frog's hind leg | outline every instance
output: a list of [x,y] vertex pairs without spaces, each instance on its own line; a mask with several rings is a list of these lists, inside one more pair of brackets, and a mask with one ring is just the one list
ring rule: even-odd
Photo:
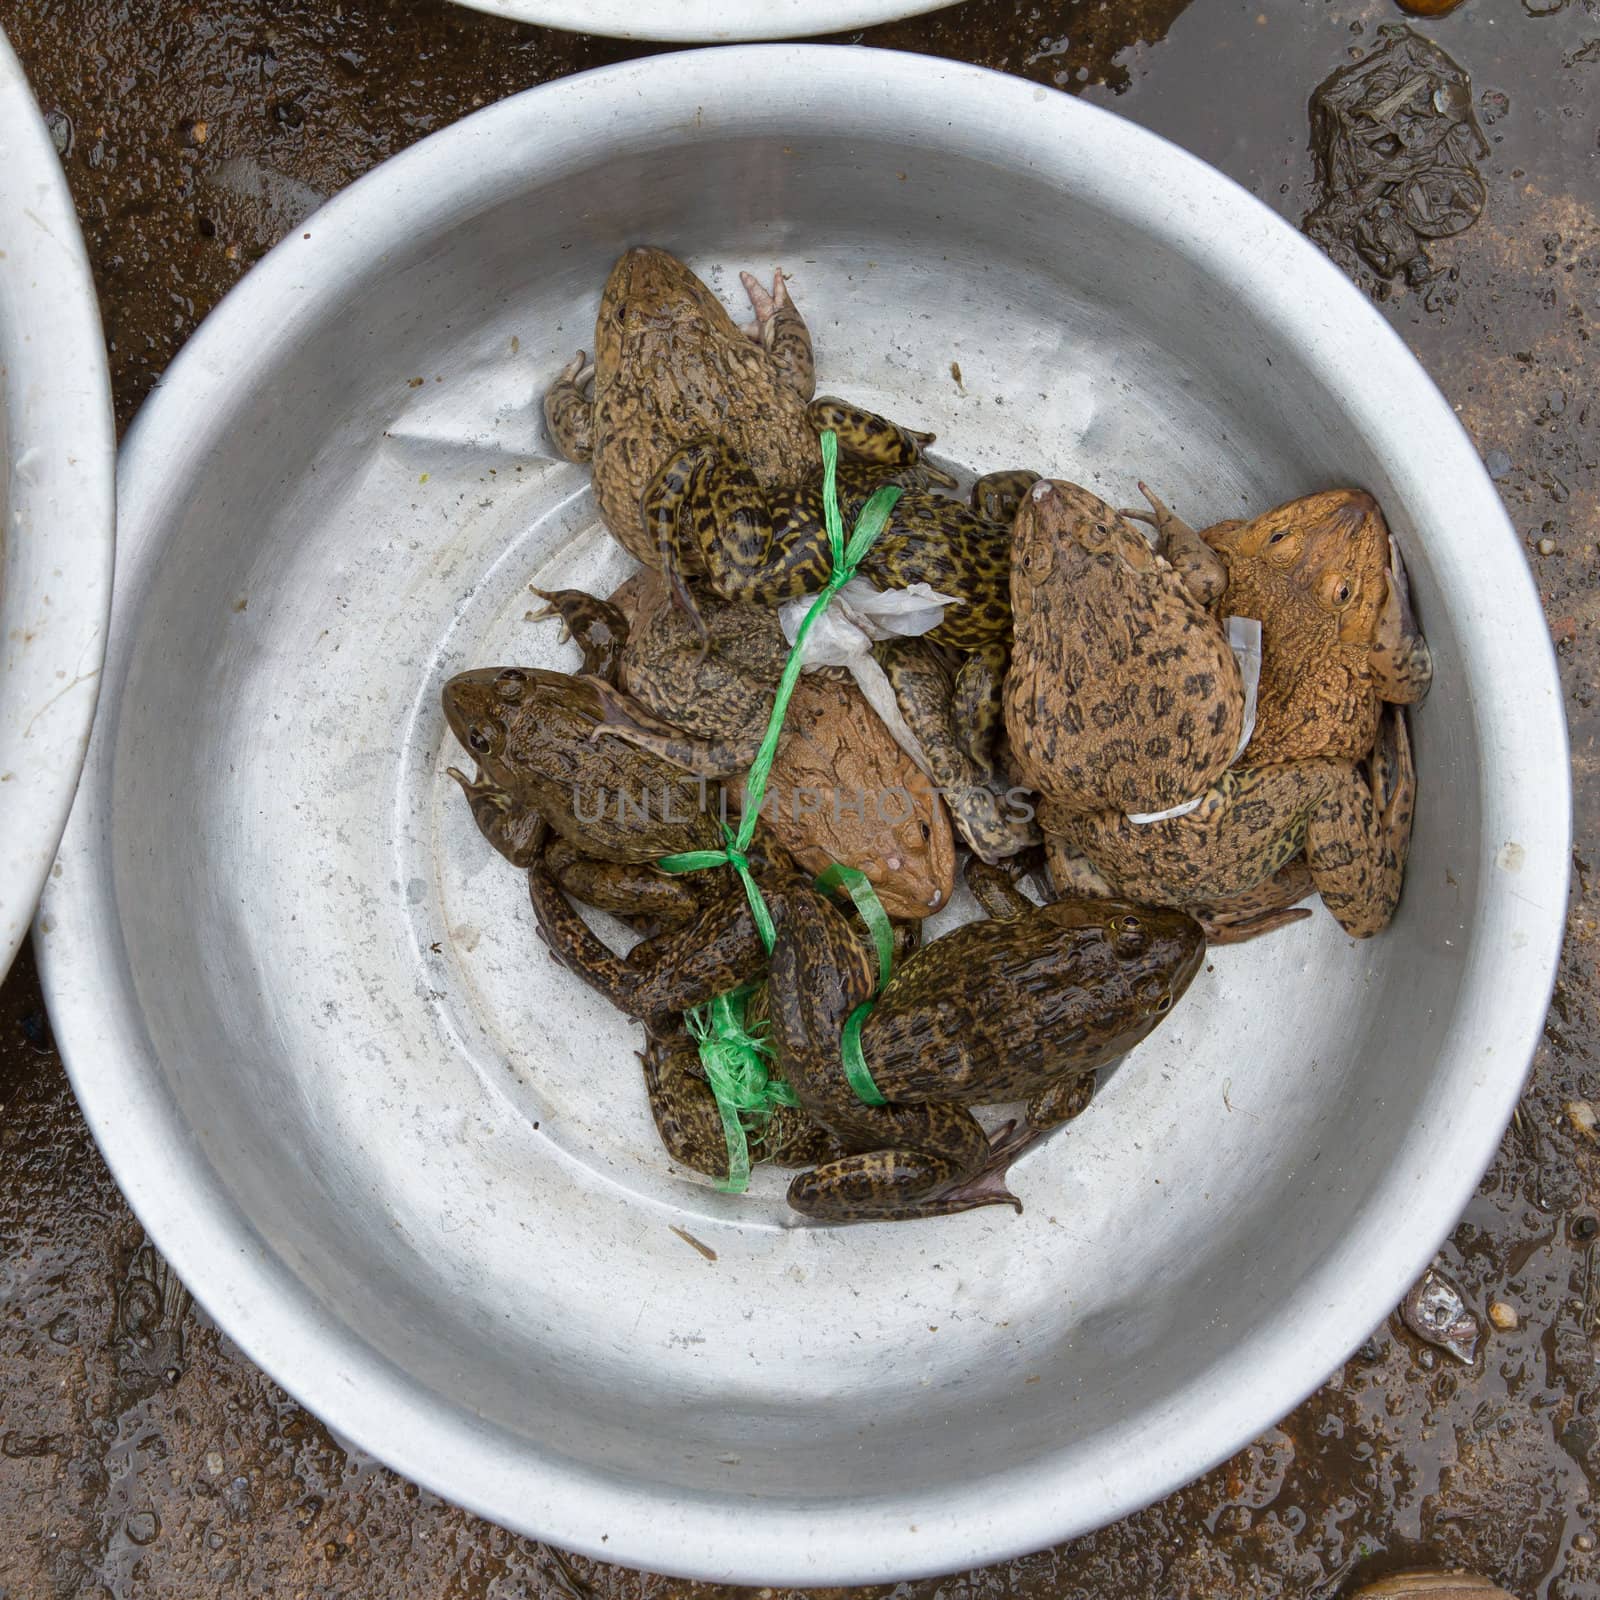
[[999,864],[985,863],[974,857],[968,860],[965,870],[965,881],[989,917],[995,920],[1011,920],[1036,908],[1035,904],[1018,886],[1012,874]]
[[752,766],[766,730],[764,725],[727,737],[713,739],[691,735],[659,718],[635,698],[607,684],[595,684],[594,691],[601,722],[591,732],[590,738],[610,736],[657,755],[686,772],[699,776],[721,778],[745,773]]
[[1387,705],[1366,777],[1352,764],[1346,780],[1335,784],[1310,817],[1306,839],[1306,855],[1315,885],[1325,905],[1351,937],[1369,937],[1383,930],[1392,919],[1398,905],[1409,847],[1415,800],[1415,772],[1403,710]]
[[1189,905],[1184,908],[1202,924],[1211,945],[1242,943],[1312,916],[1310,909],[1297,904],[1316,891],[1309,867],[1303,853],[1253,889],[1221,901]]
[[584,591],[573,589],[546,591],[530,585],[531,591],[547,603],[528,619],[537,622],[553,617],[559,619],[563,628],[562,643],[568,636],[577,642],[583,654],[582,673],[614,683],[629,630],[627,619],[617,607]]
[[952,705],[956,728],[963,747],[986,779],[993,777],[996,763],[996,749],[1003,724],[1003,684],[1009,653],[1004,643],[997,640],[969,654],[957,672]]
[[593,400],[590,392],[595,370],[584,351],[579,351],[544,394],[543,407],[550,438],[565,459],[578,463],[590,462],[593,452]]
[[634,988],[628,977],[624,961],[606,946],[575,911],[550,870],[541,859],[528,869],[528,889],[539,933],[554,960],[590,985],[617,1008],[630,1015],[640,1015],[633,1005]]
[[645,1049],[639,1053],[648,1101],[659,1137],[670,1158],[680,1164],[715,1179],[727,1178],[729,1167],[727,1144],[715,1098],[701,1068],[697,1046],[680,1025],[670,1030],[650,1030]]
[[818,1221],[841,1222],[935,1217],[990,1204],[1021,1205],[1000,1184],[972,1190],[963,1186],[983,1170],[990,1154],[988,1136],[964,1106],[942,1102],[862,1107],[849,1118],[851,1143],[877,1146],[823,1164],[794,1178],[787,1195],[791,1208]]
[[837,435],[841,454],[890,472],[917,468],[919,480],[951,489],[958,487],[956,478],[923,460],[923,447],[936,441],[934,433],[908,429],[878,414],[829,395],[812,401],[808,415],[816,432],[832,431]]
[[815,391],[815,373],[812,341],[807,325],[788,293],[786,274],[779,268],[775,273],[770,294],[752,273],[742,271],[740,276],[756,320],[744,330],[772,356],[784,383],[806,402],[811,402]]
[[675,602],[696,625],[704,653],[710,640],[686,579],[702,571],[713,590],[725,599],[768,603],[819,589],[826,580],[826,542],[819,497],[791,496],[785,501],[785,534],[776,539],[774,509],[740,452],[710,435],[682,445],[660,468],[642,497],[643,512]]
[[1178,573],[1193,598],[1209,610],[1220,603],[1227,587],[1228,577],[1226,565],[1200,534],[1174,514],[1144,483],[1140,482],[1137,487],[1150,504],[1151,510],[1123,509],[1119,514],[1125,518],[1149,524],[1156,530],[1158,551]]

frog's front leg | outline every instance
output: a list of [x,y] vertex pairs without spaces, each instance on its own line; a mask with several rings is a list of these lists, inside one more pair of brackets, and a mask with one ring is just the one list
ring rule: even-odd
[[988,1136],[964,1106],[940,1102],[862,1107],[850,1114],[849,1139],[856,1146],[871,1141],[874,1147],[830,1161],[796,1177],[788,1189],[788,1204],[803,1215],[825,1222],[897,1220],[939,1216],[990,1204],[1021,1205],[1001,1186],[971,1190],[963,1182],[980,1174],[990,1154]]
[[774,274],[773,286],[770,294],[753,274],[741,271],[740,278],[750,301],[755,321],[746,331],[772,358],[783,382],[803,400],[810,403],[815,391],[815,373],[812,341],[806,323],[787,292],[787,275],[779,268]]
[[1433,672],[1431,653],[1417,626],[1410,604],[1409,587],[1398,548],[1390,538],[1391,566],[1386,578],[1387,588],[1385,602],[1369,658],[1374,683],[1382,700],[1399,704],[1420,704],[1431,687]]
[[1029,489],[1040,480],[1040,474],[1026,469],[1006,469],[985,474],[975,481],[970,494],[971,507],[987,521],[1010,527]]
[[592,460],[594,407],[591,391],[595,368],[581,349],[544,394],[543,407],[550,439],[566,459],[579,464]]
[[[1224,563],[1202,536],[1176,515],[1141,481],[1137,486],[1150,504],[1151,511],[1123,510],[1121,516],[1151,525],[1157,530],[1157,550],[1179,574],[1194,599],[1207,609],[1215,611],[1227,589],[1228,573]],[[1237,522],[1218,525],[1223,528],[1237,527]]]
[[1366,776],[1352,763],[1344,780],[1335,782],[1309,819],[1305,851],[1312,878],[1325,905],[1351,937],[1369,937],[1383,930],[1391,921],[1398,904],[1409,846],[1415,798],[1415,772],[1403,711],[1390,705],[1385,711]]
[[922,448],[934,442],[937,435],[903,427],[889,419],[834,396],[824,396],[812,401],[807,415],[816,432],[834,431],[842,454],[892,473],[916,468],[921,482],[933,482],[947,488],[957,488],[957,479],[923,461]]
[[722,778],[745,774],[753,764],[765,732],[765,723],[722,738],[691,736],[660,718],[632,696],[607,684],[597,684],[594,691],[600,720],[591,737],[610,736],[657,755],[681,769],[698,776]]
[[1098,1076],[1093,1072],[1077,1072],[1058,1080],[1033,1096],[1028,1102],[1026,1116],[1028,1127],[1038,1132],[1045,1132],[1060,1126],[1082,1114],[1093,1100]]
[[614,684],[621,656],[628,637],[629,625],[625,616],[615,605],[577,589],[545,591],[530,585],[532,592],[547,602],[544,608],[530,616],[530,621],[540,621],[552,617],[559,618],[563,627],[563,643],[568,636],[576,641],[583,655],[582,673]]
[[1035,904],[1020,888],[1011,874],[1002,865],[985,863],[975,857],[968,860],[965,870],[966,883],[988,916],[994,920],[1011,920],[1036,908]]
[[451,766],[446,771],[462,788],[481,833],[494,848],[516,867],[528,868],[538,859],[547,831],[544,819],[530,806],[516,800],[504,789],[485,778],[480,767],[470,781],[460,769]]

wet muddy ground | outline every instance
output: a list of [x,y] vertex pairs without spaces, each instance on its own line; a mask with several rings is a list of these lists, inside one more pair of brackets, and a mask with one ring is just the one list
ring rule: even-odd
[[[1364,1579],[1419,1560],[1473,1565],[1521,1597],[1600,1598],[1600,1384],[1596,1375],[1600,1146],[1571,1103],[1600,1099],[1595,1057],[1600,988],[1600,783],[1595,754],[1600,644],[1600,401],[1593,400],[1589,344],[1600,310],[1600,0],[1471,0],[1451,17],[1413,24],[1467,69],[1484,138],[1482,219],[1429,249],[1437,275],[1423,287],[1387,280],[1383,308],[1452,400],[1496,476],[1543,595],[1568,697],[1578,816],[1568,942],[1549,1021],[1517,1123],[1440,1260],[1479,1317],[1504,1306],[1470,1367],[1421,1343],[1392,1318],[1314,1397],[1235,1459],[1178,1495],[1097,1535],[1000,1567],[873,1592],[916,1600],[1015,1595],[1128,1600],[1330,1600]],[[568,1556],[484,1524],[347,1450],[247,1361],[165,1273],[101,1163],[70,1094],[26,952],[0,995],[0,1597],[430,1596],[450,1600],[717,1593]],[[202,316],[262,252],[322,199],[404,145],[498,97],[638,48],[511,25],[428,0],[0,0],[0,16],[54,125],[97,273],[123,425]],[[1319,200],[1307,104],[1316,84],[1378,43],[1380,26],[1403,20],[1391,0],[977,0],[852,38],[992,64],[1114,107],[1207,157],[1297,223]]]

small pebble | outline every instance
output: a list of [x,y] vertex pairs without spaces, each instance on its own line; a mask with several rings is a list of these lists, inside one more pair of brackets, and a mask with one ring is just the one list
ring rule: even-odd
[[1566,1103],[1565,1110],[1569,1121],[1575,1130],[1586,1137],[1594,1138],[1600,1119],[1593,1105],[1586,1100],[1573,1100]]
[[1503,478],[1511,471],[1513,463],[1509,455],[1503,449],[1491,449],[1483,458],[1487,470],[1492,479],[1498,480]]
[[1514,1306],[1504,1300],[1495,1300],[1488,1306],[1488,1317],[1493,1326],[1500,1331],[1512,1331],[1520,1327],[1520,1317]]
[[1557,547],[1555,539],[1545,537],[1538,540],[1537,549],[1541,556],[1552,556],[1556,551]]

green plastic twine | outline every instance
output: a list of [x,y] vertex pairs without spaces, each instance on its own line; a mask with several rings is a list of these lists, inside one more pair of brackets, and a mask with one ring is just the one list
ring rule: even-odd
[[[837,436],[831,429],[821,435],[824,516],[832,565],[830,577],[801,622],[778,684],[767,730],[746,778],[743,810],[737,832],[724,825],[725,849],[683,852],[659,859],[659,868],[677,874],[728,865],[739,875],[764,948],[770,953],[776,940],[771,914],[749,868],[747,852],[759,818],[789,703],[802,671],[803,644],[812,626],[855,572],[885,526],[902,490],[894,485],[881,486],[867,499],[847,543],[837,493]],[[797,1105],[789,1086],[770,1076],[765,1063],[766,1047],[745,1029],[743,999],[738,990],[686,1015],[721,1116],[729,1155],[729,1175],[718,1186],[733,1193],[747,1188],[750,1168],[745,1119],[765,1125],[775,1104]],[[818,887],[846,887],[870,928],[879,954],[880,988],[887,982],[892,954],[892,930],[874,891],[859,871],[837,863],[817,880]],[[859,1031],[871,1001],[854,1012],[844,1028],[846,1073],[858,1096],[871,1105],[886,1103],[871,1079],[860,1050]]]

